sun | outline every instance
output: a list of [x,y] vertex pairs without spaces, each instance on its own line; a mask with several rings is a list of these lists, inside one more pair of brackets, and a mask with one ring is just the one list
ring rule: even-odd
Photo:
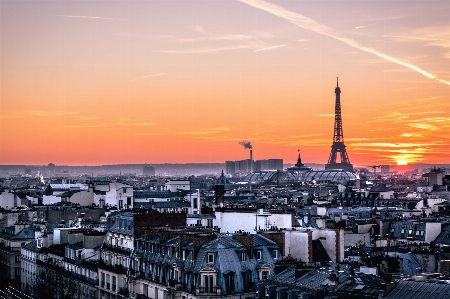
[[409,163],[407,161],[403,160],[398,160],[397,163],[397,165],[406,165]]

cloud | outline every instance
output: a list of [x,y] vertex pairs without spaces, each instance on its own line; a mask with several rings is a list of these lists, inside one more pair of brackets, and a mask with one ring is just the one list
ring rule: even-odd
[[219,127],[215,128],[211,128],[197,131],[187,132],[181,132],[177,134],[186,135],[206,135],[219,133],[223,132],[230,131],[230,128],[228,127]]
[[159,76],[167,74],[165,73],[157,73],[159,74],[147,75],[142,77],[138,79],[129,80],[131,81],[135,81],[151,77]]
[[109,20],[125,20],[123,19],[111,18],[105,17],[95,16],[77,15],[57,15],[58,17],[71,18],[89,19]]
[[412,133],[404,133],[399,136],[403,137],[422,137],[422,134]]
[[59,128],[66,129],[75,129],[86,128],[103,127],[103,125],[67,125],[63,126],[59,126]]
[[156,52],[158,52],[170,54],[201,54],[214,53],[224,51],[242,49],[246,49],[250,47],[247,45],[236,45],[234,46],[223,47],[213,48],[200,48],[184,50],[160,50]]
[[297,39],[299,40],[295,40],[293,41],[302,42],[307,42],[310,40],[308,39]]
[[354,30],[358,30],[366,27],[367,26],[358,26],[354,28]]
[[13,119],[18,117],[14,115],[0,115],[0,119]]
[[435,126],[430,124],[424,123],[412,123],[407,125],[415,128],[429,130],[433,131],[438,130],[438,127]]
[[33,110],[28,112],[29,115],[32,116],[46,117],[57,116],[75,115],[79,113],[75,111],[47,111]]
[[180,42],[191,42],[214,41],[236,41],[249,40],[261,38],[270,38],[274,36],[270,33],[258,32],[251,34],[216,34],[207,32],[200,26],[198,25],[194,27],[194,30],[202,34],[203,36],[191,38],[184,38],[177,40]]
[[283,47],[286,45],[279,45],[277,46],[267,47],[255,50],[254,52],[265,51],[265,50],[269,50],[277,48]]
[[238,0],[240,1],[254,7],[262,10],[289,21],[299,27],[324,35],[335,39],[347,44],[348,45],[361,50],[375,55],[388,61],[404,66],[421,74],[428,78],[437,80],[442,83],[450,85],[450,82],[436,78],[436,76],[424,70],[419,67],[382,53],[373,48],[367,47],[358,43],[358,42],[339,33],[333,29],[314,20],[297,13],[288,10],[280,6],[266,2],[262,0]]
[[318,114],[314,116],[323,117],[333,117],[336,115],[334,114]]

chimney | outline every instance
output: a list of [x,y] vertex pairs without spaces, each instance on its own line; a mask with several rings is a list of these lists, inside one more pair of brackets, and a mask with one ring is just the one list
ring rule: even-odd
[[250,172],[253,172],[253,160],[252,149],[250,149]]

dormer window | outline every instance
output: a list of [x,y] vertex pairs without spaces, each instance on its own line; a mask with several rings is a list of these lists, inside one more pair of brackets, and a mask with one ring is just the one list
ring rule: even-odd
[[214,263],[214,253],[208,253],[207,259],[208,261],[208,263]]
[[262,254],[261,250],[259,250],[256,252],[256,256],[258,260],[261,260],[262,256]]
[[246,261],[246,253],[245,252],[242,252],[240,253],[241,261]]

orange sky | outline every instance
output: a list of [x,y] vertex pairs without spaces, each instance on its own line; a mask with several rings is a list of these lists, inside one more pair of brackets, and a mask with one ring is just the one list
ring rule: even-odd
[[91,165],[129,163],[164,163],[221,162],[248,158],[248,152],[238,142],[245,139],[252,142],[254,159],[284,158],[285,163],[294,163],[299,149],[304,163],[327,163],[332,142],[336,77],[339,77],[345,142],[350,160],[354,165],[393,164],[400,160],[416,163],[449,163],[450,126],[450,4],[444,1],[269,1],[249,0],[235,1],[182,0],[178,1],[0,1],[0,164],[40,164]]

